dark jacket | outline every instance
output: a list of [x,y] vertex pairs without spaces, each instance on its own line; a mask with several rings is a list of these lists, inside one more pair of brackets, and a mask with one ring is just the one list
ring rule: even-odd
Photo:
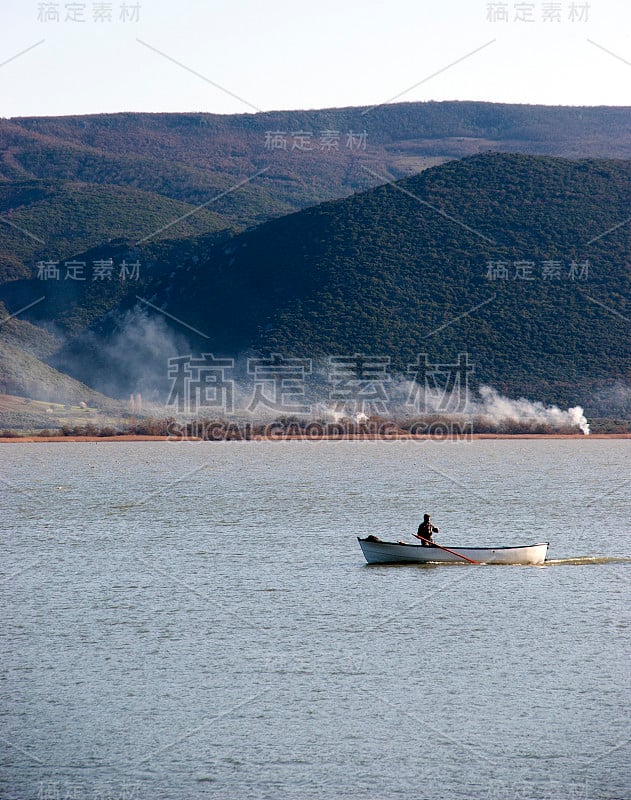
[[433,532],[439,532],[439,528],[435,526],[428,522],[423,521],[418,528],[417,535],[429,540],[431,540]]

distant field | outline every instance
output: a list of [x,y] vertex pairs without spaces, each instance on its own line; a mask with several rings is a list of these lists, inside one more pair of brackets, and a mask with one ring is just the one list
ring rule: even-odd
[[53,430],[67,425],[71,427],[91,423],[99,427],[107,425],[116,425],[121,423],[121,415],[115,416],[110,413],[103,413],[99,409],[85,405],[73,405],[42,401],[12,395],[0,394],[0,434],[6,430],[19,431]]

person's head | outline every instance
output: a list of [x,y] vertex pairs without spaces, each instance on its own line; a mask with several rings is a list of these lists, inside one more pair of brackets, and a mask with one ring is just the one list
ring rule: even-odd
[[430,520],[430,515],[428,514],[424,514],[424,521],[426,522]]

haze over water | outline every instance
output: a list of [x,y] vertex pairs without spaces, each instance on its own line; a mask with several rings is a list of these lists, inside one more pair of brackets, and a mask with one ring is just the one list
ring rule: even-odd
[[[0,795],[8,800],[75,798],[245,798],[328,800],[332,798],[626,799],[631,796],[630,762],[629,487],[629,442],[574,439],[455,442],[183,443],[16,444],[2,447],[2,585],[4,613]],[[366,566],[355,536],[409,539],[426,510],[442,530],[436,540],[449,546],[504,545],[549,541],[552,564],[542,567]]]

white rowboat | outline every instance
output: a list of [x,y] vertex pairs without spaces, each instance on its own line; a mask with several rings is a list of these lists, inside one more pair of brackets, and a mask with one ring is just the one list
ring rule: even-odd
[[383,541],[374,536],[364,538],[358,537],[358,541],[368,564],[385,563],[469,563],[457,554],[461,554],[471,560],[487,564],[543,564],[546,559],[549,543],[541,543],[527,546],[486,548],[466,547],[450,547],[451,553],[439,548],[407,543]]

